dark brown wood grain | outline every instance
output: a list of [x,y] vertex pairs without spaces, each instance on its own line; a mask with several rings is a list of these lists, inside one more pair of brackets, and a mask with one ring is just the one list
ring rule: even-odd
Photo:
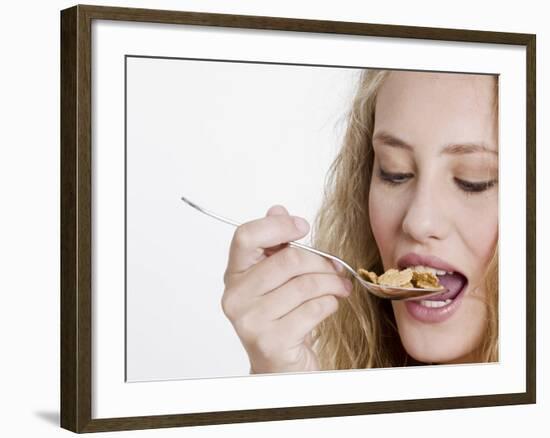
[[526,388],[531,403],[536,403],[536,39],[535,35],[531,35],[526,44],[526,76],[527,80],[526,101],[526,150],[526,225],[527,229],[526,244],[526,315],[526,361],[527,365],[526,372],[527,377]]
[[[534,403],[536,399],[536,233],[536,162],[535,145],[536,77],[535,73],[536,35],[526,34],[404,26],[218,14],[90,6],[79,5],[61,12],[61,251],[61,426],[76,433],[215,424],[358,415]],[[527,59],[526,71],[527,79],[526,99],[527,107],[527,234],[526,238],[527,270],[526,296],[527,304],[527,370],[526,389],[525,393],[329,405],[137,417],[91,419],[92,395],[92,298],[91,275],[92,214],[91,81],[91,22],[99,19],[239,28],[388,37],[519,45],[526,47]]]
[[76,279],[77,237],[76,195],[77,191],[76,180],[76,137],[77,117],[76,104],[77,100],[76,71],[76,8],[63,12],[61,19],[61,62],[60,71],[61,81],[60,92],[61,128],[61,142],[60,146],[61,172],[60,176],[61,190],[60,208],[61,206],[60,227],[61,244],[60,249],[61,320],[60,329],[61,334],[60,355],[61,365],[60,369],[61,395],[60,393],[61,426],[71,430],[77,430],[76,414],[78,381],[77,362],[77,334],[78,330],[77,321],[76,293],[77,289]]
[[61,425],[69,430],[82,431],[91,420],[91,298],[91,145],[91,77],[91,44],[90,33],[91,23],[79,6],[61,12],[61,219]]

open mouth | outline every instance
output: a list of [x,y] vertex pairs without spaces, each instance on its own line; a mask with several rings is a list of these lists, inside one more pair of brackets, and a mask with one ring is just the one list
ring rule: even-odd
[[439,280],[446,290],[440,294],[423,299],[406,301],[404,304],[410,316],[422,323],[440,323],[445,321],[450,318],[459,308],[468,285],[468,280],[463,274],[456,272],[451,273],[437,274]]
[[462,274],[458,272],[452,272],[454,273],[436,274],[440,283],[446,290],[440,294],[432,296],[431,297],[419,300],[413,300],[423,306],[433,308],[440,308],[450,304],[461,294],[468,282],[467,278]]
[[415,319],[421,322],[428,323],[434,323],[441,322],[451,317],[459,307],[468,285],[468,278],[454,267],[438,257],[432,256],[422,256],[414,253],[410,253],[398,260],[398,265],[399,269],[412,268],[417,271],[427,271],[435,274],[438,278],[439,282],[446,290],[436,295],[416,300],[405,301],[404,305],[410,315]]

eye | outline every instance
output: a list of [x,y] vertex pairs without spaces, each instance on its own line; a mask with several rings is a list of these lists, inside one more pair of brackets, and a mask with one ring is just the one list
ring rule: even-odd
[[462,180],[458,178],[453,178],[460,189],[469,194],[474,194],[484,192],[492,187],[497,184],[498,180],[494,179],[494,180],[479,182],[473,182]]
[[385,183],[392,185],[398,185],[406,182],[406,181],[415,175],[411,173],[395,173],[387,172],[381,168],[379,168],[379,178]]

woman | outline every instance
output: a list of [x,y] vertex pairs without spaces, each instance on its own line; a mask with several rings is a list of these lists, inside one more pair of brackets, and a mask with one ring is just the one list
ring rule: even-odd
[[328,188],[314,227],[313,242],[315,247],[340,256],[353,266],[381,273],[390,268],[417,266],[436,270],[448,293],[425,301],[395,302],[376,298],[348,279],[339,267],[324,258],[299,249],[288,247],[287,242],[305,237],[310,227],[302,218],[291,216],[283,206],[272,206],[265,217],[241,225],[236,231],[231,244],[222,305],[248,354],[252,373],[287,372],[412,365],[498,361],[498,151],[497,82],[494,76],[371,70],[363,73],[350,113],[344,145],[331,167]]

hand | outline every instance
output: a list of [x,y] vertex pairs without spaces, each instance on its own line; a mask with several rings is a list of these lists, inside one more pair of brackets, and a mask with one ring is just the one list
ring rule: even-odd
[[337,274],[341,271],[328,259],[301,249],[289,247],[288,242],[304,237],[309,232],[309,225],[304,219],[290,216],[283,206],[273,206],[268,211],[266,217],[248,222],[238,227],[232,239],[227,267],[224,277],[225,288],[221,307],[235,329],[249,357],[252,373],[311,371],[320,369],[317,358],[311,347],[311,332],[319,323],[338,309],[338,298],[350,296],[351,281]]

